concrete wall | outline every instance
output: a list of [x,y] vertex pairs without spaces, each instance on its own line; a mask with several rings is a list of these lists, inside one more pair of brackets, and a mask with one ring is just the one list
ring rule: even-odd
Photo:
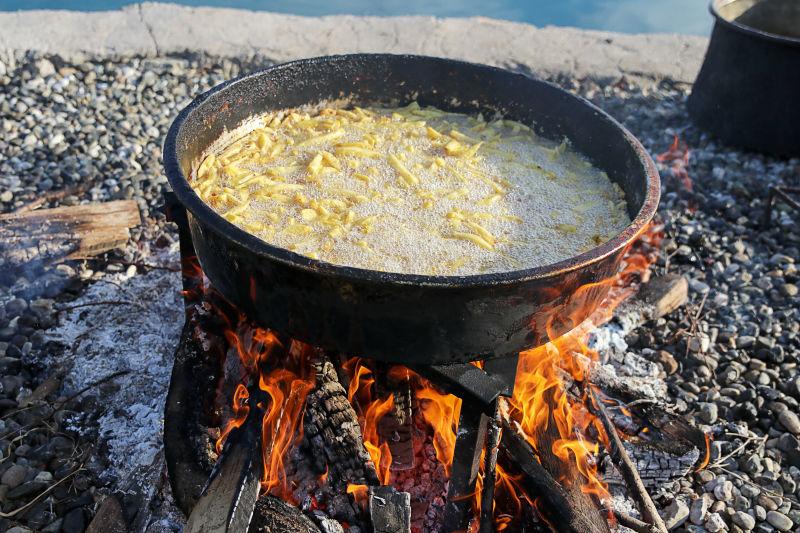
[[381,17],[331,16],[315,18],[223,8],[195,8],[170,4],[144,3],[109,12],[29,11],[0,13],[0,50],[31,50],[68,55],[75,53],[160,55],[190,50],[228,56],[259,54],[277,61],[328,54],[355,52],[413,53],[456,58],[500,66],[523,66],[542,75],[554,75],[649,78],[692,82],[699,68],[707,42],[703,37],[660,34],[632,35],[557,27],[538,28],[531,25],[485,18]]

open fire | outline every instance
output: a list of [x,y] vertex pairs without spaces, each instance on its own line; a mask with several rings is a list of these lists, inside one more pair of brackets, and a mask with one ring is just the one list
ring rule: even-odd
[[[369,528],[369,489],[382,484],[410,495],[410,530],[441,532],[463,401],[409,368],[330,353],[254,325],[215,294],[205,294],[200,270],[193,268],[194,293],[186,296],[218,320],[226,343],[215,403],[222,424],[214,450],[221,455],[231,434],[243,427],[254,410],[260,426],[260,493],[272,495],[311,514],[318,509],[337,519],[344,529],[354,526]],[[558,483],[601,508],[608,508],[608,490],[597,470],[598,446],[610,447],[592,404],[587,371],[597,355],[586,344],[590,331],[611,318],[614,308],[635,292],[639,282],[646,281],[661,238],[661,228],[653,223],[626,254],[620,272],[612,278],[582,287],[579,291],[609,290],[603,303],[586,322],[570,324],[570,332],[542,346],[520,354],[512,397],[499,399],[498,422],[522,435],[542,464],[553,472]],[[489,511],[481,499],[489,453],[482,451],[475,490],[466,496],[471,504],[470,530],[478,530],[481,513],[491,512],[493,530],[501,531],[528,519],[547,524],[547,513],[536,512],[542,503],[528,493],[519,472],[502,460],[491,473],[494,495]],[[319,439],[357,439],[349,444],[357,457],[335,457]],[[332,415],[329,429],[341,430],[342,435],[313,435],[321,425],[308,418],[314,404],[320,404],[312,417]],[[582,316],[578,308],[560,316]],[[360,464],[356,467],[336,464],[344,460]],[[333,406],[337,395],[347,406]]]

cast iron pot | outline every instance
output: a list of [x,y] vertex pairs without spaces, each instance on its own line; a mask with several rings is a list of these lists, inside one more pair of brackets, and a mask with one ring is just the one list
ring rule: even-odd
[[[563,334],[589,315],[609,289],[605,284],[586,286],[614,275],[626,247],[643,231],[656,210],[661,187],[654,163],[637,140],[609,116],[587,102],[548,83],[492,67],[430,57],[380,54],[360,54],[306,59],[272,67],[219,85],[196,98],[173,122],[165,142],[164,159],[167,176],[177,199],[186,207],[195,249],[203,270],[215,288],[255,322],[314,345],[344,353],[412,365],[458,362],[510,355],[548,341],[548,336]],[[511,272],[469,276],[441,277],[380,272],[329,264],[272,246],[221,218],[196,195],[187,180],[193,164],[216,138],[255,114],[345,97],[356,105],[418,103],[466,113],[496,113],[535,126],[536,133],[552,139],[567,138],[624,189],[632,224],[610,241],[586,253],[549,266]]]
[[727,143],[768,153],[783,155],[800,155],[800,41],[800,0],[713,0],[708,8],[716,20],[705,59],[688,102],[689,111],[698,124]]

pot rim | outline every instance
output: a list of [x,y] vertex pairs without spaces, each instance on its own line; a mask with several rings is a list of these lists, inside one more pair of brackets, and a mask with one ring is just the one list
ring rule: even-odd
[[[277,261],[308,272],[361,283],[368,282],[421,287],[464,288],[506,285],[558,276],[595,264],[630,245],[645,230],[655,214],[660,200],[660,177],[654,162],[642,144],[623,126],[607,113],[583,98],[568,92],[553,83],[488,65],[422,55],[369,53],[322,56],[292,61],[268,67],[219,84],[198,96],[180,112],[170,127],[164,143],[164,165],[168,180],[176,196],[189,212],[205,225],[255,254],[271,261]],[[376,59],[390,57],[412,60],[434,61],[471,68],[478,68],[539,83],[561,92],[573,101],[574,105],[586,106],[596,114],[598,120],[606,121],[619,131],[623,138],[633,149],[645,176],[647,189],[637,215],[624,230],[605,243],[588,251],[555,263],[526,269],[461,276],[437,276],[379,271],[340,265],[312,259],[297,253],[270,244],[229,222],[218,214],[197,195],[182,170],[178,158],[177,138],[188,117],[209,98],[239,83],[265,74],[306,64],[346,62],[356,59]]]
[[740,0],[711,0],[708,7],[709,11],[716,20],[716,22],[732,30],[764,40],[784,45],[800,47],[800,38],[787,36],[762,30],[742,23],[734,20],[730,20],[722,16],[718,9],[719,6],[731,4]]

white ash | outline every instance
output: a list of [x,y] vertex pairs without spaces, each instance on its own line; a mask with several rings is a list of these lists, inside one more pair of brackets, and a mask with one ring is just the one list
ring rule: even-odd
[[589,335],[587,342],[588,348],[599,354],[601,359],[590,364],[590,381],[620,390],[634,391],[642,397],[661,400],[667,397],[667,385],[661,377],[660,366],[630,350],[625,338],[633,329],[634,321],[623,312],[618,318],[616,314],[614,320],[593,329]]
[[[63,344],[67,347],[53,364],[69,369],[64,380],[64,394],[70,394],[119,371],[129,372],[113,380],[119,387],[117,391],[101,397],[107,411],[98,419],[100,437],[108,443],[112,473],[122,480],[140,466],[150,465],[162,447],[163,413],[175,351],[183,323],[183,306],[180,294],[180,277],[178,273],[165,270],[153,270],[144,274],[132,275],[125,273],[106,275],[88,288],[87,292],[69,306],[105,301],[128,302],[135,304],[90,305],[62,313],[60,324],[49,332],[49,339]],[[172,251],[152,260],[163,263],[176,261],[176,253]]]

